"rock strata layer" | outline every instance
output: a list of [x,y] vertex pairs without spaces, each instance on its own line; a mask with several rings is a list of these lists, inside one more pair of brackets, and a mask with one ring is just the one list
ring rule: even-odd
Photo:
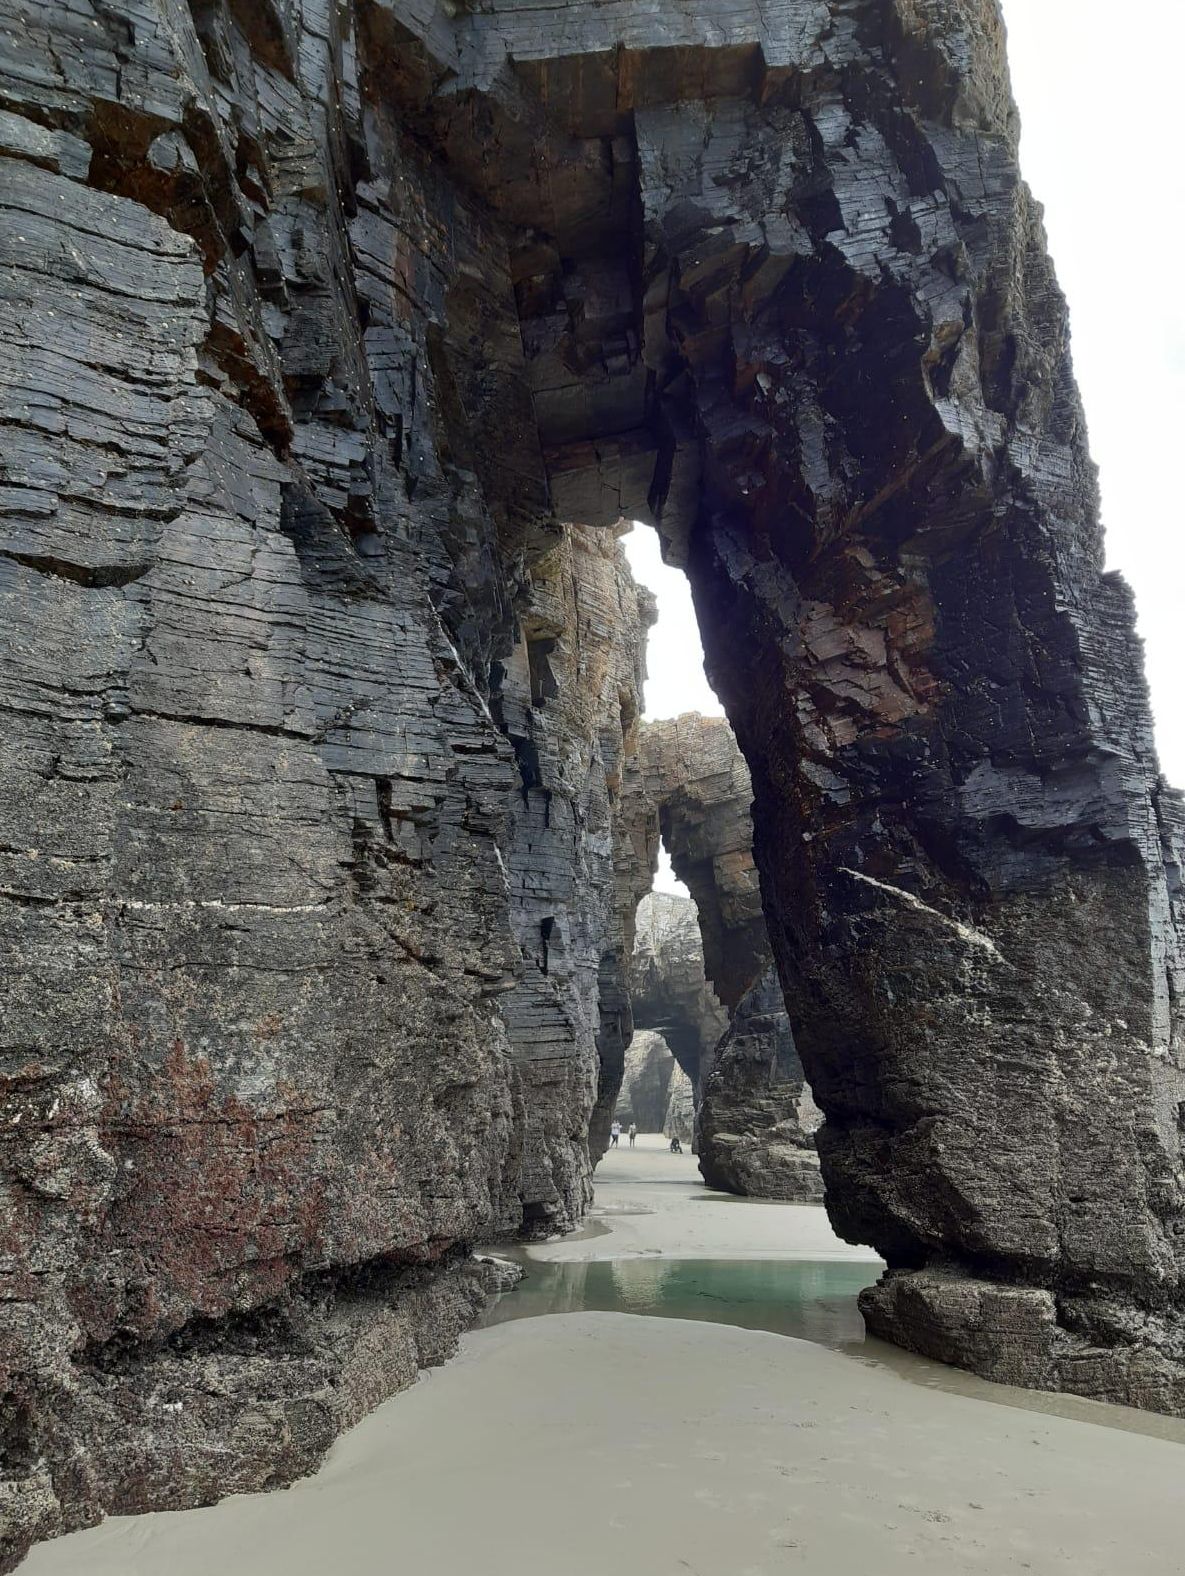
[[805,1082],[779,980],[771,965],[741,1000],[703,1075],[699,1112],[698,1147],[700,1170],[709,1186],[750,1196],[804,1203],[823,1201],[823,1187],[814,1135],[820,1116]]
[[663,1035],[654,1030],[636,1028],[625,1056],[625,1069],[614,1117],[626,1129],[633,1123],[639,1131],[652,1134],[663,1132],[672,1096],[672,1080],[676,1070],[681,1071]]
[[6,954],[0,1125],[0,1426],[2,1557],[106,1511],[155,1509],[283,1483],[312,1467],[337,1430],[448,1350],[482,1298],[466,1245],[501,1232],[574,1223],[589,1198],[588,1130],[603,1047],[629,1038],[627,967],[642,876],[618,854],[615,820],[636,728],[647,601],[634,587],[612,532],[555,524],[525,373],[507,234],[361,81],[382,59],[371,9],[151,4],[21,7],[3,22],[0,304],[8,413],[0,539],[0,702],[7,722],[0,771],[0,929]]
[[[751,773],[759,890],[800,1056],[822,1110],[821,1167],[836,1227],[884,1255],[889,1274],[863,1301],[870,1327],[904,1344],[997,1376],[1185,1410],[1181,802],[1159,779],[1129,592],[1104,566],[1095,481],[1039,212],[1020,178],[1001,20],[994,0],[745,0],[723,7],[384,0],[0,0],[0,357],[8,416],[0,495],[0,934],[3,944],[0,1428],[9,1550],[110,1509],[176,1504],[287,1480],[349,1415],[446,1342],[471,1297],[464,1246],[491,1232],[576,1218],[629,1036],[629,924],[653,854],[634,734],[640,605],[602,527],[650,518],[690,577],[713,676]],[[377,1333],[396,1320],[407,1363],[377,1362],[339,1415],[330,1399],[344,1308]],[[249,1423],[227,1428],[218,1377]],[[722,951],[721,1000],[743,996]]]
[[681,1067],[676,1063],[673,1069],[669,1089],[669,1098],[661,1129],[667,1138],[678,1137],[685,1148],[695,1142],[695,1094],[693,1085]]
[[694,1074],[698,1109],[697,1142],[701,1171],[710,1186],[738,1193],[797,1202],[818,1202],[824,1196],[813,1135],[818,1115],[808,1091],[770,949],[753,850],[752,791],[748,769],[727,719],[688,713],[674,719],[643,724],[638,752],[647,796],[656,813],[675,873],[692,891],[697,911],[706,973],[729,1013],[725,1037],[699,1057]]
[[703,945],[696,903],[686,897],[655,891],[648,894],[638,906],[630,978],[633,1017],[637,1028],[659,1032],[694,1087],[698,1083],[702,1066],[727,1028],[729,1017],[706,977]]

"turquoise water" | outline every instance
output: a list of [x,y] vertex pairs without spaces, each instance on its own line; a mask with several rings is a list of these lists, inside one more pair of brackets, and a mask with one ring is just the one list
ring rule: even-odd
[[483,1317],[483,1326],[555,1313],[605,1311],[714,1322],[805,1339],[835,1348],[849,1348],[864,1341],[864,1329],[856,1301],[859,1292],[877,1279],[881,1266],[874,1262],[774,1260],[670,1260],[658,1256],[583,1263],[548,1263],[520,1257],[527,1276],[515,1289],[504,1294]]
[[502,1251],[525,1268],[525,1279],[488,1309],[478,1327],[552,1314],[601,1311],[713,1322],[808,1340],[893,1372],[909,1383],[1036,1413],[1066,1417],[1185,1444],[1185,1420],[1082,1399],[1003,1386],[904,1352],[866,1335],[857,1304],[858,1292],[877,1280],[881,1266],[876,1262],[775,1260],[678,1260],[655,1256],[584,1263],[539,1263],[517,1250]]

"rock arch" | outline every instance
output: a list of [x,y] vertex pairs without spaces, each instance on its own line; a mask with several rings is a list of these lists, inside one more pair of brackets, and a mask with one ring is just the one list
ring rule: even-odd
[[[149,1508],[282,1481],[312,1465],[338,1428],[444,1350],[476,1301],[465,1246],[531,1216],[570,1217],[583,1201],[598,1062],[629,1034],[621,975],[648,832],[632,818],[636,692],[607,654],[640,607],[605,550],[577,618],[569,534],[649,517],[691,579],[712,674],[750,768],[765,919],[804,1064],[827,1118],[820,1148],[836,1225],[884,1252],[892,1271],[864,1306],[879,1333],[998,1377],[1183,1408],[1179,799],[1159,781],[1128,592],[1103,570],[1095,485],[1070,367],[1065,312],[1018,163],[1000,20],[993,0],[751,0],[716,18],[699,6],[351,3],[5,0],[5,31],[24,51],[0,73],[6,238],[0,347],[15,396],[0,551],[5,989],[2,1143],[6,1268],[0,1423],[12,1472],[13,1548],[114,1507]],[[597,703],[564,713],[563,678],[590,663]]]
[[1181,803],[1159,778],[1128,590],[1103,569],[1096,486],[1070,363],[1066,319],[1034,203],[1019,176],[1002,25],[993,3],[926,4],[735,11],[709,45],[685,10],[654,24],[633,12],[574,7],[553,30],[513,13],[472,18],[469,61],[481,60],[497,140],[500,83],[538,111],[534,173],[491,199],[533,235],[517,297],[551,496],[589,522],[648,508],[690,575],[713,679],[750,767],[767,917],[804,1064],[828,1121],[819,1135],[834,1221],[885,1254],[892,1272],[863,1305],[872,1328],[906,1345],[1016,1381],[1081,1388],[1177,1409],[1182,1396],[1177,1304],[1185,1229],[1176,900]]

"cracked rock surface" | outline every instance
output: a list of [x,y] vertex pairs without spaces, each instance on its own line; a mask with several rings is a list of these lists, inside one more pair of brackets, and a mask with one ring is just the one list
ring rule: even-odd
[[[703,946],[704,968],[728,1014],[728,1028],[716,1045],[705,1046],[693,1067],[683,1060],[694,1080],[698,1117],[696,1132],[701,1171],[710,1186],[748,1195],[802,1202],[821,1202],[823,1191],[813,1133],[819,1117],[806,1084],[769,945],[753,851],[752,790],[748,769],[727,719],[688,713],[674,719],[643,723],[638,752],[649,801],[653,804],[675,873],[693,894]],[[665,966],[672,977],[679,973],[677,945]]]
[[638,906],[634,947],[631,960],[630,985],[634,1022],[638,1029],[659,1032],[694,1087],[699,1081],[701,1068],[728,1025],[729,1017],[706,977],[703,945],[696,904],[690,898],[653,890]]
[[747,1195],[801,1203],[823,1202],[823,1187],[814,1135],[820,1116],[805,1082],[779,980],[771,964],[738,1004],[703,1073],[699,1106],[698,1147],[700,1170],[709,1186]]
[[615,853],[614,820],[636,723],[647,602],[635,589],[613,533],[554,523],[531,409],[505,234],[360,87],[358,16],[316,6],[23,5],[3,21],[0,306],[7,413],[0,533],[1,935],[5,954],[0,1137],[0,1426],[3,1554],[109,1511],[157,1509],[285,1483],[314,1466],[338,1430],[448,1351],[481,1304],[488,1271],[469,1265],[467,1245],[500,1232],[573,1224],[589,1199],[587,1133],[603,1036],[629,1037],[626,968],[639,879]]
[[[799,1055],[824,1115],[819,1156],[833,1222],[890,1266],[863,1306],[877,1334],[994,1377],[1185,1410],[1181,800],[1160,781],[1129,592],[1104,566],[1095,481],[1069,357],[1066,314],[1019,161],[1001,21],[994,0],[744,0],[721,6],[410,0],[0,0],[0,364],[7,416],[0,488],[0,938],[5,960],[0,1072],[0,1424],[6,1552],[112,1509],[150,1509],[283,1482],[311,1466],[340,1426],[444,1352],[481,1293],[466,1247],[491,1232],[565,1224],[580,1215],[629,1033],[630,924],[654,857],[637,733],[641,603],[612,542],[619,516],[651,520],[691,580],[712,675],[749,768],[761,904]],[[708,969],[730,1008],[745,994],[728,963]]]

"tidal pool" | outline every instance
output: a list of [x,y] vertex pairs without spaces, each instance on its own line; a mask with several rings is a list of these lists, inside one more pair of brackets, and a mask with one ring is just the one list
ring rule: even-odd
[[867,1365],[892,1372],[908,1383],[1043,1415],[1065,1417],[1185,1445],[1185,1420],[1076,1397],[1001,1385],[909,1353],[867,1336],[857,1303],[858,1292],[875,1282],[883,1266],[877,1261],[681,1259],[652,1255],[590,1262],[538,1261],[518,1248],[500,1250],[523,1267],[525,1278],[487,1309],[478,1328],[558,1313],[615,1312],[724,1324],[803,1339],[844,1353]]
[[856,1301],[859,1292],[877,1279],[881,1266],[871,1261],[667,1259],[655,1256],[585,1262],[541,1262],[516,1253],[526,1277],[516,1288],[502,1295],[483,1317],[482,1326],[550,1314],[593,1311],[618,1312],[719,1323],[801,1338],[834,1348],[846,1348],[863,1343],[864,1329]]

